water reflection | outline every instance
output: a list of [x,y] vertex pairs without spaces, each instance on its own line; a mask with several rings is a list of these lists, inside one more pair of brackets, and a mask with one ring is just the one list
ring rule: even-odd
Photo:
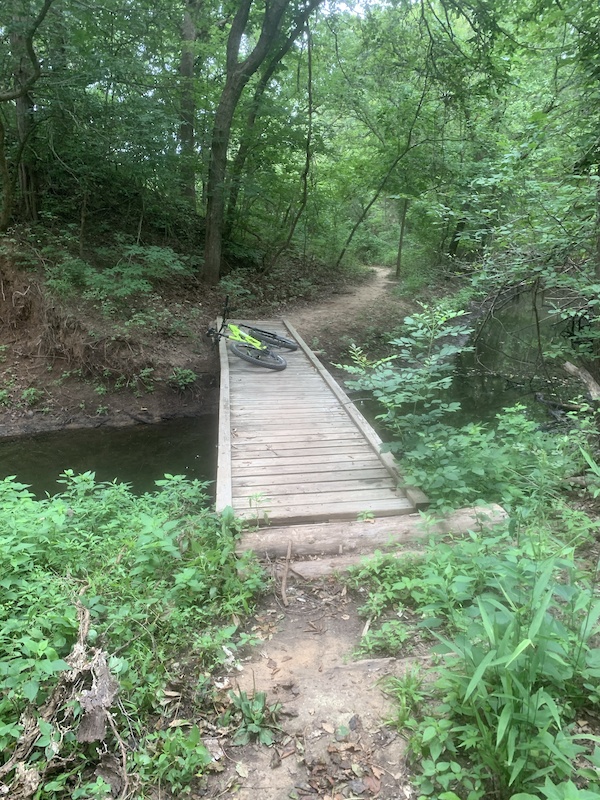
[[547,410],[535,398],[537,393],[549,392],[551,386],[560,390],[566,383],[564,376],[552,363],[544,359],[544,351],[562,336],[562,326],[558,318],[544,302],[543,294],[526,291],[508,299],[479,321],[471,340],[472,351],[462,353],[456,358],[452,399],[461,403],[460,421],[491,421],[502,409],[520,403],[527,407],[529,416],[541,420],[547,418]]
[[56,480],[67,467],[77,472],[94,471],[98,480],[117,480],[129,483],[137,494],[155,489],[154,482],[166,473],[183,474],[190,478],[214,482],[216,471],[217,422],[215,414],[194,418],[179,419],[152,425],[144,425],[122,428],[63,431],[35,435],[30,437],[0,441],[0,479],[10,475],[17,475],[18,480],[31,486],[36,495],[43,496],[45,492],[52,494],[62,490]]
[[[442,395],[449,402],[460,402],[461,410],[446,417],[445,422],[458,426],[473,422],[493,422],[496,415],[505,408],[520,404],[526,406],[528,417],[546,424],[549,420],[547,407],[536,399],[536,394],[546,395],[549,400],[552,394],[564,392],[566,398],[581,393],[581,387],[568,381],[559,366],[543,358],[544,351],[562,337],[563,325],[541,294],[528,291],[509,298],[479,320],[469,342],[473,349],[460,354],[454,359],[453,387]],[[359,402],[361,410],[377,429],[384,440],[390,435],[375,418],[383,410],[376,402],[363,397]]]

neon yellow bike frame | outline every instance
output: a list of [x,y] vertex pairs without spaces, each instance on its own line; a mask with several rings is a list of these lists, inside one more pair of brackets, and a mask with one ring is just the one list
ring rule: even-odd
[[248,334],[243,333],[239,327],[232,323],[227,323],[227,326],[230,332],[229,339],[234,341],[238,341],[251,346],[259,350],[265,350],[268,348],[261,342]]

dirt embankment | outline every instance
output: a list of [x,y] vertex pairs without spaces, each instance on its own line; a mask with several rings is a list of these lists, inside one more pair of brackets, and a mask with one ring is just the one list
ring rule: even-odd
[[[49,301],[35,277],[9,270],[0,264],[0,436],[6,437],[67,428],[113,426],[156,422],[174,417],[198,415],[216,409],[218,393],[218,359],[214,348],[204,334],[208,325],[216,317],[222,298],[197,286],[183,301],[175,297],[137,317],[135,325],[119,325],[89,307],[75,308]],[[305,340],[318,352],[325,363],[337,360],[350,340],[360,340],[363,332],[385,327],[391,315],[397,318],[400,304],[391,292],[393,285],[387,269],[375,268],[363,284],[340,291],[317,303],[281,308],[273,316],[287,315]]]

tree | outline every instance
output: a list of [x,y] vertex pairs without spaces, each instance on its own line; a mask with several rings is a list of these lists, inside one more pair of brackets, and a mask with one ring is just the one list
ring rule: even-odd
[[10,30],[10,43],[13,62],[13,87],[0,89],[0,103],[14,103],[16,123],[16,139],[15,154],[11,162],[6,139],[6,127],[0,112],[0,176],[2,180],[2,210],[0,214],[0,231],[5,231],[9,224],[13,211],[15,183],[17,176],[21,191],[25,217],[30,220],[37,219],[37,203],[36,180],[34,168],[26,154],[28,143],[32,130],[33,106],[32,90],[41,75],[42,68],[34,46],[34,39],[38,30],[44,21],[54,0],[45,0],[36,17],[30,20],[15,0],[12,23]]
[[[273,0],[265,4],[259,35],[255,45],[244,59],[240,61],[240,50],[243,36],[249,34],[248,27],[253,0],[242,0],[231,25],[226,49],[226,78],[214,119],[207,190],[204,278],[211,286],[218,282],[220,275],[225,206],[225,183],[227,167],[227,155],[233,118],[244,88],[275,46],[285,13],[289,7],[292,0]],[[312,8],[316,7],[322,0],[314,0]],[[292,24],[300,34],[301,28]]]
[[198,0],[186,0],[182,26],[182,50],[180,64],[181,88],[181,121],[179,129],[179,139],[181,151],[181,190],[182,196],[195,210],[196,204],[195,136],[195,123],[196,109],[194,79],[195,45],[197,34],[197,30],[194,17],[199,5]]

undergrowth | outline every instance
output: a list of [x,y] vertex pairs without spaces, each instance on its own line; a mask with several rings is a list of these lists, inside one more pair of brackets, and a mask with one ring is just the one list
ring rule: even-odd
[[[600,739],[581,720],[596,719],[600,708],[598,681],[600,677],[600,602],[597,595],[597,574],[590,576],[576,564],[574,549],[548,538],[542,552],[538,533],[532,542],[524,532],[518,541],[508,530],[497,532],[485,531],[448,544],[434,543],[417,560],[381,555],[355,570],[349,583],[367,595],[361,612],[373,619],[410,614],[417,616],[416,630],[437,658],[432,669],[392,680],[386,688],[399,704],[392,723],[409,735],[411,755],[421,798],[448,800],[473,800],[493,796],[505,800],[600,797]],[[388,652],[402,655],[402,640],[388,640]],[[384,635],[389,622],[384,622],[378,630]]]
[[[216,515],[209,507],[204,484],[177,476],[165,476],[155,493],[135,497],[124,484],[96,482],[92,473],[63,473],[61,494],[39,501],[12,477],[0,482],[0,748],[0,789],[26,769],[34,798],[107,797],[106,763],[127,759],[127,769],[120,772],[121,787],[127,774],[132,797],[145,797],[145,787],[159,784],[182,796],[212,760],[201,740],[204,718],[216,702],[210,672],[233,656],[245,639],[238,631],[239,621],[252,609],[255,596],[265,587],[262,573],[250,558],[235,556],[237,525],[233,517]],[[96,736],[81,736],[91,707],[103,719]]]
[[520,405],[497,414],[495,425],[452,425],[460,405],[445,399],[453,377],[452,357],[463,350],[469,333],[456,311],[442,303],[405,319],[402,334],[391,339],[392,354],[373,363],[359,347],[351,349],[351,387],[371,393],[383,409],[379,419],[390,429],[392,440],[388,447],[400,460],[405,479],[429,493],[433,508],[423,525],[433,522],[440,511],[489,502],[499,503],[510,513],[504,528],[486,526],[464,538],[431,544],[418,559],[380,555],[352,573],[350,584],[365,596],[362,611],[370,620],[360,651],[406,656],[424,649],[435,656],[431,666],[390,681],[386,688],[398,703],[391,722],[409,738],[409,750],[420,800],[475,800],[492,797],[502,800],[581,800],[600,797],[600,691],[600,606],[597,568],[587,569],[578,559],[579,547],[594,540],[598,522],[584,511],[572,508],[565,498],[565,478],[585,472],[589,479],[588,505],[596,496],[598,468],[591,452],[598,434],[588,406],[567,416],[566,425],[557,431],[541,430]]

